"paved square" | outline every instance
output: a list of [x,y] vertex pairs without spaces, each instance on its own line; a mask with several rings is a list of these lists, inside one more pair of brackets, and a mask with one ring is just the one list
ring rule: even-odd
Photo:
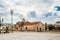
[[55,33],[51,33],[41,32],[15,32],[13,33],[1,34],[0,35],[0,40],[60,40],[60,34]]

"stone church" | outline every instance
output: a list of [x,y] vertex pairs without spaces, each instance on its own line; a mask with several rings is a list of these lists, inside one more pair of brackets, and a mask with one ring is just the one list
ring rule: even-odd
[[25,21],[25,19],[22,19],[22,21],[17,22],[14,28],[12,28],[16,31],[45,31],[45,24],[44,24],[41,22],[33,22]]

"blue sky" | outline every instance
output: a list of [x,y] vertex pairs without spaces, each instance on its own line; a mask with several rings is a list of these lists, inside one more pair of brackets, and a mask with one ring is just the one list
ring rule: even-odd
[[19,21],[23,18],[27,19],[26,20],[27,22],[27,20],[32,22],[32,21],[36,22],[37,21],[41,22],[40,21],[44,23],[46,22],[49,23],[55,23],[56,21],[60,21],[60,0],[0,0],[0,15],[4,20],[4,22],[9,23],[11,22],[10,18],[11,20],[10,11],[10,10],[14,9],[13,10],[14,15],[13,13],[14,24],[18,21]]

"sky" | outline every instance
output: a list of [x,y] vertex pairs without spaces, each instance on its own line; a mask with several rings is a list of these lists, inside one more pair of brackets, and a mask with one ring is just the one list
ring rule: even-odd
[[4,20],[4,24],[6,22],[7,23],[11,23],[11,15],[10,10],[13,10],[13,22],[14,24],[18,21],[22,20],[24,18],[27,20],[25,21],[35,22],[39,22],[48,23],[52,23],[52,24],[56,22],[56,21],[60,21],[60,0],[0,0],[0,18],[1,16]]

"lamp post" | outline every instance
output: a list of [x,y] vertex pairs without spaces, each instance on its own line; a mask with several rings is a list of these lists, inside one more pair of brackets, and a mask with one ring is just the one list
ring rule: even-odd
[[11,10],[11,31],[13,34],[13,10]]
[[0,34],[1,32],[1,16],[0,18]]

